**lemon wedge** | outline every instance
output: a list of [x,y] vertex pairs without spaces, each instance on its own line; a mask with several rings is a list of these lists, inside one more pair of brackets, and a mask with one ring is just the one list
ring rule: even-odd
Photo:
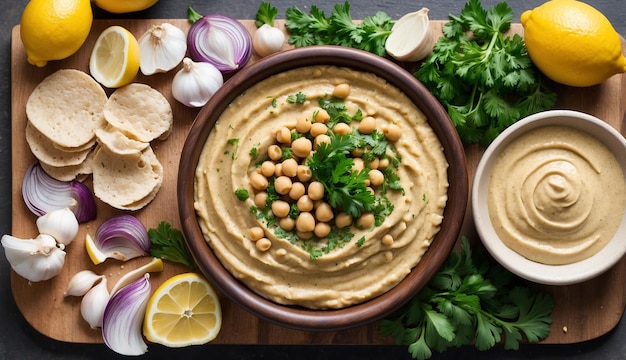
[[107,259],[107,255],[100,251],[93,239],[88,233],[85,238],[85,247],[88,255],[95,266],[102,263]]
[[218,334],[221,328],[222,318],[220,302],[216,293],[210,284],[202,275],[195,273],[184,273],[172,277],[164,282],[154,293],[148,303],[143,325],[143,333],[148,341],[170,347],[181,347],[204,344],[214,339]]
[[106,87],[111,88],[117,88],[132,82],[139,70],[139,47],[138,42],[134,35],[124,28],[118,25],[109,27],[102,32],[97,39],[91,54],[89,66],[90,72],[94,79]]

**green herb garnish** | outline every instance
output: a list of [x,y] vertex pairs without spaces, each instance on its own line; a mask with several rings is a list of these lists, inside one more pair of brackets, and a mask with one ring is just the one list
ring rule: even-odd
[[249,193],[247,189],[244,189],[243,188],[235,190],[235,194],[239,201],[244,201],[248,199],[249,197]]
[[304,104],[306,101],[306,95],[301,92],[296,93],[298,94],[291,94],[287,96],[287,102],[291,104]]
[[155,257],[183,264],[192,270],[196,270],[197,266],[185,243],[184,237],[181,231],[172,227],[167,221],[161,221],[156,229],[152,228],[148,230],[148,235],[151,241],[150,254]]
[[262,2],[256,14],[255,19],[255,24],[257,28],[258,28],[266,24],[270,26],[274,26],[274,20],[278,13],[278,9],[267,2]]

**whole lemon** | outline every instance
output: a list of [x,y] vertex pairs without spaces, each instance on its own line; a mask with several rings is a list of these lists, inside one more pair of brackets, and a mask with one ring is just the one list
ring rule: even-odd
[[140,11],[149,8],[159,1],[157,0],[93,0],[94,4],[98,7],[109,12],[114,13],[126,13]]
[[545,75],[558,83],[578,87],[585,87],[599,84],[615,74],[626,72],[626,59],[623,54],[621,39],[607,18],[600,11],[585,3],[574,0],[551,0],[531,10],[524,11],[521,16],[521,23],[524,29],[524,38],[530,58]]
[[64,59],[72,55],[79,50],[89,35],[93,19],[91,4],[89,0],[31,0],[26,6],[22,14],[20,25],[20,34],[29,63],[41,67],[45,66],[48,61]]

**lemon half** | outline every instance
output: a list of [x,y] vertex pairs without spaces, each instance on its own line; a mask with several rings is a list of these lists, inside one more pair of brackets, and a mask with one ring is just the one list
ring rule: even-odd
[[126,29],[120,26],[111,26],[104,30],[97,39],[91,54],[89,66],[90,72],[94,79],[106,87],[111,88],[117,88],[128,84],[133,81],[139,70],[139,46],[136,37]]
[[148,341],[170,347],[181,347],[204,344],[213,340],[219,333],[222,321],[221,306],[217,294],[209,283],[202,275],[195,273],[185,273],[174,276],[163,283],[154,293],[148,303],[144,320],[143,329],[144,335]]
[[158,0],[94,0],[93,3],[98,7],[109,12],[114,13],[125,13],[134,12],[146,9],[152,6],[158,2]]

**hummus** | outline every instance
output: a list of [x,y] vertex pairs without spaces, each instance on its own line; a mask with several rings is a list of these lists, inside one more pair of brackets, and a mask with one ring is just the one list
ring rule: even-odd
[[562,126],[546,126],[529,132],[513,141],[502,151],[494,165],[489,184],[488,206],[490,218],[497,234],[508,247],[532,261],[554,265],[574,263],[594,255],[611,240],[620,224],[626,203],[626,187],[621,166],[610,150],[594,137],[573,128]]
[[[257,293],[274,302],[317,309],[341,308],[366,301],[387,291],[400,282],[420,260],[439,230],[447,200],[447,163],[441,144],[421,111],[399,90],[373,74],[332,66],[312,66],[288,71],[271,77],[255,85],[236,99],[221,116],[212,131],[200,156],[195,179],[195,205],[200,225],[206,240],[227,270]],[[352,240],[315,259],[301,245],[275,235],[274,228],[255,216],[250,210],[254,205],[253,199],[239,200],[235,194],[238,189],[247,189],[253,193],[248,176],[259,164],[251,149],[262,158],[273,141],[273,132],[281,126],[295,127],[296,119],[318,107],[317,99],[331,94],[335,85],[344,83],[351,85],[349,94],[343,101],[351,115],[361,110],[364,116],[374,116],[377,122],[399,125],[403,131],[402,136],[394,145],[401,160],[397,173],[404,191],[388,192],[387,197],[394,205],[393,211],[380,226],[366,229],[351,228]],[[273,245],[265,251],[260,251],[248,237],[248,228],[262,227]],[[295,94],[306,94],[305,103],[294,105],[289,99]],[[392,242],[380,241],[387,233],[394,237]]]

